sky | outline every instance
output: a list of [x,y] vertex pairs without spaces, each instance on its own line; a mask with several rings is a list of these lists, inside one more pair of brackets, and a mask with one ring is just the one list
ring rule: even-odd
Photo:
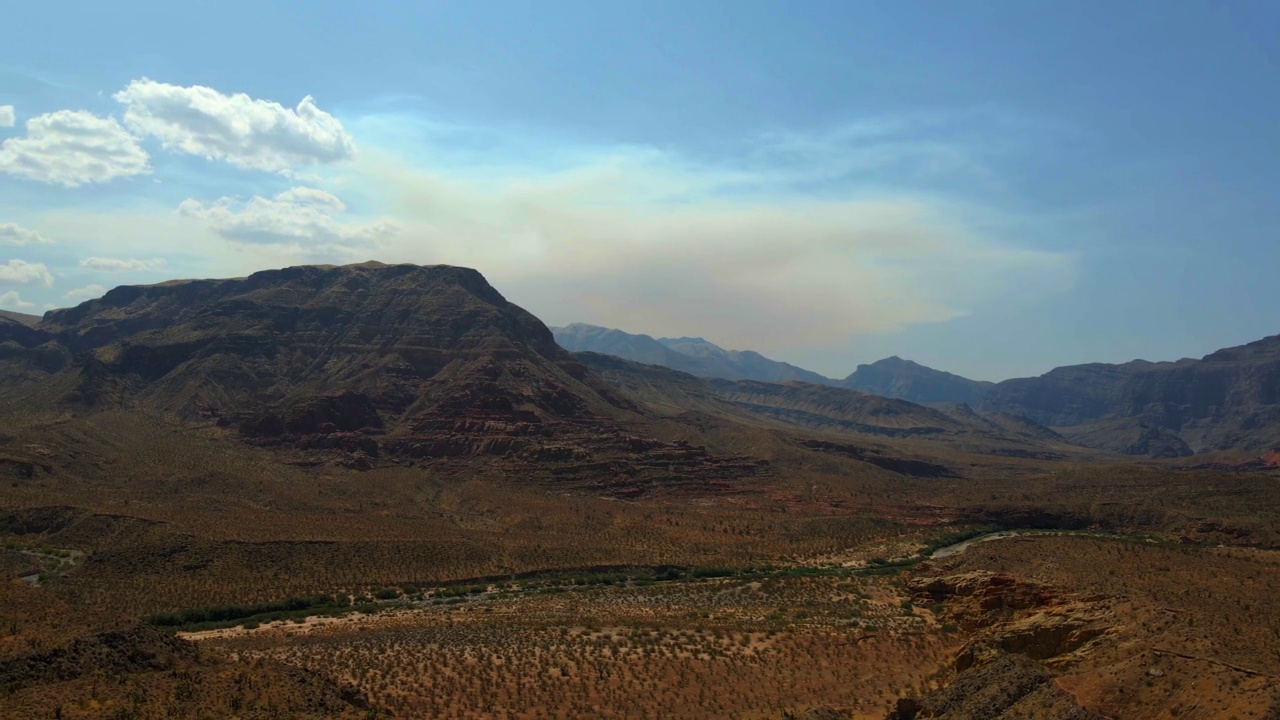
[[697,336],[843,378],[861,364],[892,354],[977,379],[1001,380],[1075,363],[1178,359],[1280,333],[1280,4],[1272,2],[753,2],[310,2],[120,2],[15,3],[0,24],[0,308],[35,314],[93,299],[112,287],[192,277],[231,277],[288,265],[373,261],[474,266],[507,297],[552,325],[584,322],[658,336]]

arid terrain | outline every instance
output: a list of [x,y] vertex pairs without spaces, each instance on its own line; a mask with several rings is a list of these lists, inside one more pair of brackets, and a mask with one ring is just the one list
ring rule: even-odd
[[[19,718],[876,718],[1280,718],[1280,456],[1259,445],[1277,400],[1260,390],[1216,430],[1196,411],[1195,432],[1220,440],[1249,420],[1247,443],[1170,460],[1113,452],[1010,412],[913,403],[815,383],[703,378],[594,352],[575,355],[557,346],[550,330],[467,269],[369,264],[272,270],[244,278],[116,288],[100,299],[38,318],[0,317],[0,593],[0,716]],[[1252,378],[1270,376],[1253,353]],[[1002,529],[1013,534],[962,546]]]

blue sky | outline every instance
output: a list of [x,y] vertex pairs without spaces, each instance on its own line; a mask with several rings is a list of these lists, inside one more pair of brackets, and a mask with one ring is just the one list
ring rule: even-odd
[[730,347],[754,349],[837,377],[889,353],[984,380],[1036,374],[1066,363],[1190,357],[1279,332],[1280,190],[1280,6],[1273,3],[867,3],[815,2],[310,3],[306,6],[232,2],[26,3],[6,10],[0,33],[0,307],[35,313],[92,297],[115,285],[196,276],[227,276],[303,262],[398,261],[476,266],[508,297],[553,324],[583,321],[657,335],[699,335]]

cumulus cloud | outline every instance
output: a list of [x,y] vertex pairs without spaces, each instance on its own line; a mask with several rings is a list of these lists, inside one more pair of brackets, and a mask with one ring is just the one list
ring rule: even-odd
[[53,282],[53,277],[44,264],[40,263],[32,263],[19,259],[14,259],[0,264],[0,282],[19,284],[42,284],[49,287]]
[[6,128],[15,126],[15,108],[11,105],[0,105],[0,127]]
[[92,284],[85,287],[72,290],[64,294],[63,298],[76,302],[81,302],[100,297],[105,294],[107,290],[104,286],[97,284]]
[[242,168],[278,172],[285,172],[301,166],[332,163],[353,158],[355,151],[354,141],[338,119],[317,107],[312,97],[307,95],[293,110],[274,102],[252,98],[242,93],[227,95],[211,88],[200,86],[185,87],[157,82],[145,78],[132,82],[113,97],[126,106],[124,123],[136,133],[157,138],[165,149],[228,162]]
[[341,222],[333,216],[346,211],[346,205],[336,196],[319,189],[299,187],[282,192],[271,198],[256,196],[246,201],[225,197],[209,203],[190,198],[179,205],[179,215],[204,220],[214,232],[224,239],[239,243],[293,247],[305,254],[339,253],[385,241],[396,233],[396,225],[385,221],[363,224]]
[[115,118],[95,116],[89,112],[62,110],[38,116],[27,121],[25,137],[10,138],[0,145],[0,172],[32,180],[71,187],[94,183],[103,183],[121,177],[127,177],[150,172],[149,155]]
[[141,259],[125,259],[94,257],[90,257],[80,260],[80,266],[86,268],[100,271],[113,272],[161,270],[167,267],[167,262],[164,258]]
[[8,291],[0,295],[0,307],[13,309],[22,310],[34,307],[34,303],[28,302],[23,300],[17,291]]
[[15,224],[0,224],[0,244],[18,245],[39,244],[46,244],[52,242],[35,231],[25,228]]

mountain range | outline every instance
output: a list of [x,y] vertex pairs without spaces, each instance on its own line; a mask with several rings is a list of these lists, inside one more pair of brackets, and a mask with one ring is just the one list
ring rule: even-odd
[[824,384],[835,384],[830,379],[790,364],[769,359],[753,351],[738,351],[726,350],[702,338],[654,338],[648,335],[627,333],[620,330],[578,323],[567,326],[551,328],[557,343],[571,352],[594,352],[614,355],[638,362],[667,367],[701,377],[777,382],[795,380]]
[[[615,459],[629,447],[627,424],[645,416],[701,411],[735,418],[900,437],[989,438],[1055,444],[1161,458],[1228,450],[1262,453],[1280,445],[1280,335],[1216,352],[1198,360],[1066,366],[1037,377],[990,383],[974,381],[894,357],[863,366],[839,381],[748,351],[728,351],[702,338],[656,338],[582,324],[552,329],[507,301],[473,269],[368,263],[349,266],[308,266],[261,272],[242,279],[174,281],[148,286],[122,286],[74,308],[50,311],[41,318],[14,313],[0,315],[0,380],[13,392],[91,406],[135,404],[166,412],[213,417],[261,443],[330,444],[343,451],[377,448],[383,455],[481,455],[522,458],[563,455],[583,466]],[[712,459],[653,439],[654,468],[669,454],[685,453],[686,474],[717,473],[717,462],[733,468],[741,459]],[[304,440],[326,428],[383,438],[376,442],[353,437]],[[603,353],[643,364],[623,370],[591,355]],[[652,365],[671,369],[675,375],[654,374]],[[1018,453],[1060,452],[1023,447]]]
[[713,483],[726,475],[752,475],[752,462],[637,434],[631,426],[643,423],[644,411],[610,387],[554,342],[551,332],[532,315],[506,301],[478,272],[460,267],[366,264],[345,266],[307,266],[260,272],[240,279],[174,281],[156,285],[119,287],[74,308],[48,312],[34,328],[14,322],[0,325],[0,378],[9,381],[2,395],[10,405],[34,412],[56,408],[133,408],[210,421],[235,430],[246,442],[305,458],[317,456],[354,467],[421,462],[474,468],[475,464],[535,468],[554,475],[561,486],[605,477],[620,494],[636,483]]
[[1098,363],[1060,367],[1038,377],[1013,379],[997,383],[977,381],[934,369],[895,356],[860,366],[844,380],[836,380],[748,351],[728,351],[701,338],[659,339],[591,325],[578,324],[552,329],[558,343],[570,350],[606,353],[639,362],[664,366],[707,378],[771,383],[797,381],[846,389],[928,405],[958,405],[986,416],[1018,417],[1038,427],[1052,428],[1064,438],[1085,447],[1152,457],[1184,457],[1200,452],[1226,450],[1265,451],[1280,443],[1280,335],[1213,353],[1201,359],[1156,363],[1138,360],[1123,364]]
[[552,328],[556,341],[570,351],[605,353],[648,364],[660,365],[702,377],[769,382],[799,381],[844,388],[919,403],[957,403],[976,404],[992,383],[972,380],[923,366],[894,356],[870,364],[859,365],[854,372],[842,380],[832,379],[788,363],[772,360],[754,351],[727,350],[702,338],[659,338],[576,322],[568,326]]
[[1241,346],[1219,350],[1201,358],[1155,363],[1138,360],[1122,364],[1090,364],[1061,367],[1035,378],[1007,380],[994,386],[982,401],[982,409],[1019,413],[1047,425],[1058,427],[1063,434],[1078,443],[1128,454],[1174,457],[1209,451],[1234,449],[1264,451],[1280,445],[1280,336],[1272,336]]
[[[710,371],[772,372],[780,382],[714,379],[592,352],[569,353],[537,318],[507,301],[473,269],[368,263],[346,266],[305,266],[259,272],[242,279],[173,281],[147,286],[121,286],[73,308],[49,311],[33,326],[7,318],[0,322],[0,401],[28,414],[138,410],[223,427],[249,445],[282,454],[292,462],[326,462],[358,469],[423,464],[447,472],[474,472],[478,466],[566,489],[586,484],[623,496],[694,485],[704,490],[768,473],[759,443],[724,442],[717,450],[707,437],[755,436],[759,429],[783,432],[788,444],[823,453],[831,441],[816,437],[836,432],[858,442],[835,443],[857,468],[945,475],[956,473],[934,457],[961,450],[986,457],[970,467],[996,467],[1011,458],[1058,458],[1072,446],[1047,431],[1031,434],[978,415],[946,411],[805,380],[813,375],[749,352],[729,352],[695,337],[659,340],[579,327],[575,331],[631,353],[646,348],[650,355]],[[923,438],[928,446],[896,447],[891,442]]]
[[[1010,683],[1053,711],[1027,717],[1086,717],[1067,693],[1047,694],[1061,669],[1087,662],[1108,703],[1142,688],[1184,688],[1173,708],[1203,701],[1199,663],[1170,679],[1177,667],[1148,648],[1175,648],[1179,659],[1208,657],[1244,679],[1216,685],[1219,700],[1251,691],[1276,708],[1256,674],[1276,672],[1268,549],[1280,546],[1276,440],[1279,337],[1175,363],[1078,366],[986,387],[975,401],[919,403],[822,382],[754,353],[725,351],[699,338],[659,339],[581,328],[573,333],[729,379],[560,346],[553,331],[468,268],[369,263],[265,270],[245,277],[117,287],[99,298],[37,318],[0,316],[0,573],[10,643],[0,643],[0,717],[184,717],[198,707],[213,716],[346,717],[367,717],[388,706],[399,716],[492,716],[492,706],[456,712],[479,685],[447,680],[476,656],[544,695],[491,694],[526,709],[572,695],[574,670],[546,684],[548,666],[602,667],[600,693],[561,714],[586,717],[607,701],[662,715],[651,691],[675,675],[723,689],[725,673],[762,671],[752,683],[795,669],[756,703],[765,717],[800,717],[770,697],[794,698],[789,685],[844,667],[834,698],[872,699],[868,713],[812,713],[810,700],[786,700],[806,717],[921,717],[964,693],[977,699],[968,717],[989,717],[1010,704]],[[974,392],[962,379],[891,357],[853,374],[887,395]],[[706,638],[705,652],[650,652],[653,627],[684,628],[661,642]],[[988,671],[996,650],[1022,656],[1008,672]],[[582,633],[584,621],[600,628],[645,627],[645,635]],[[1203,448],[1229,451],[1191,460],[1123,456],[1175,456]],[[569,642],[600,654],[542,655]],[[1019,536],[963,553],[967,540]],[[760,636],[775,644],[766,658],[749,649]],[[650,673],[627,687],[612,683],[631,672]],[[853,611],[859,643],[829,643],[850,633]],[[440,641],[453,638],[459,653],[440,655]],[[432,659],[416,666],[397,661],[404,654]],[[926,678],[955,678],[940,691]]]

